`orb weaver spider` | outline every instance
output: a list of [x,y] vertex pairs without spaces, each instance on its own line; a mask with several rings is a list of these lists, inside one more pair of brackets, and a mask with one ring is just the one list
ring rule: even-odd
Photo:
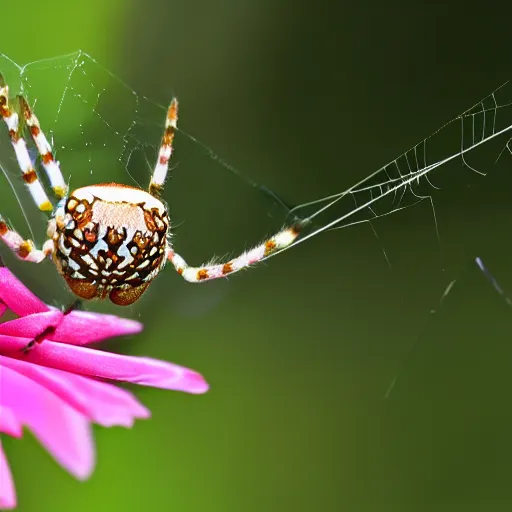
[[[178,102],[174,97],[167,111],[164,131],[156,164],[147,190],[116,183],[105,183],[81,187],[70,193],[50,145],[29,105],[23,96],[17,96],[13,109],[9,103],[8,87],[0,73],[0,115],[7,125],[11,141],[23,179],[38,209],[50,214],[47,229],[48,238],[41,249],[7,226],[0,215],[0,238],[21,260],[38,263],[50,256],[72,292],[81,299],[110,299],[115,305],[126,306],[137,301],[169,260],[180,275],[188,282],[198,283],[224,277],[260,261],[270,254],[291,244],[298,236],[303,225],[299,222],[282,230],[259,245],[226,262],[218,264],[204,264],[198,267],[189,266],[181,256],[174,251],[171,241],[170,223],[167,209],[160,197],[167,175],[178,118]],[[37,175],[23,137],[23,125],[27,126],[38,152],[57,202],[55,210]]]

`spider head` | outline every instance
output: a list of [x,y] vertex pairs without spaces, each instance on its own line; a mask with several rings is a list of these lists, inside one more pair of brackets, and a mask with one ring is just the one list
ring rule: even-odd
[[75,295],[84,299],[108,298],[117,305],[129,305],[136,301],[144,292],[166,262],[169,221],[166,208],[162,202],[143,190],[128,186],[111,183],[79,188],[61,201],[49,226],[48,235],[53,239],[55,247],[53,257],[58,269]]

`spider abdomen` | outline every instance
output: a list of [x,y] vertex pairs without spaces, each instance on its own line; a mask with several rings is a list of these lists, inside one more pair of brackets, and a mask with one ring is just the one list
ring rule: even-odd
[[83,299],[109,298],[118,305],[128,305],[138,299],[165,264],[169,223],[167,211],[163,203],[150,194],[140,189],[112,183],[85,187],[73,191],[57,210],[50,233],[55,243],[54,259],[59,270],[74,293]]

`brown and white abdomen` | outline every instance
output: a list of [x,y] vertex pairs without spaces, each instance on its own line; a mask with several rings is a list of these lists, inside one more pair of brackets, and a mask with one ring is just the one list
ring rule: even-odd
[[79,188],[71,193],[63,206],[56,211],[55,220],[49,234],[55,243],[54,261],[72,291],[83,299],[104,298],[108,297],[117,305],[129,305],[138,299],[165,264],[166,258],[169,218],[164,204],[149,193],[133,187],[111,183]]

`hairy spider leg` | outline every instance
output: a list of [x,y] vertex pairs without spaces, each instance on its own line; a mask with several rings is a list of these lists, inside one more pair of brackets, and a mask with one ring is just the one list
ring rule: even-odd
[[235,272],[245,269],[269,256],[272,253],[285,248],[292,244],[299,235],[305,224],[301,222],[282,230],[259,245],[242,253],[237,257],[226,262],[216,264],[208,263],[198,267],[189,266],[181,256],[173,251],[169,246],[167,257],[174,266],[177,272],[187,281],[193,283],[203,282],[219,278],[224,278]]
[[154,168],[149,187],[149,193],[156,197],[159,197],[163,188],[168,172],[168,166],[171,156],[173,148],[173,141],[177,125],[178,115],[178,102],[176,98],[173,98],[168,109],[166,117],[164,133],[162,139],[157,161]]
[[53,207],[41,183],[38,178],[27,149],[26,142],[21,133],[18,113],[9,109],[9,94],[8,87],[0,73],[0,115],[5,122],[8,128],[10,137],[23,178],[34,201],[41,211],[51,212]]
[[68,187],[61,172],[59,163],[55,160],[52,152],[52,148],[40,126],[40,123],[23,96],[17,96],[23,114],[33,140],[41,157],[42,164],[48,177],[53,191],[57,198],[61,199],[68,194]]
[[22,236],[15,231],[9,228],[9,227],[0,214],[0,238],[7,246],[19,259],[35,263],[40,263],[53,252],[54,244],[52,240],[47,240],[43,245],[42,250],[37,248],[32,240],[23,238]]
[[[8,87],[0,73],[0,113],[8,128],[10,137],[23,178],[34,201],[41,211],[51,212],[53,207],[42,185],[32,164],[26,143],[21,133],[18,113],[9,109],[9,94]],[[53,250],[53,241],[49,240],[43,245],[43,249],[37,249],[32,240],[25,239],[15,231],[9,228],[0,214],[0,238],[19,259],[36,263],[43,261]]]

